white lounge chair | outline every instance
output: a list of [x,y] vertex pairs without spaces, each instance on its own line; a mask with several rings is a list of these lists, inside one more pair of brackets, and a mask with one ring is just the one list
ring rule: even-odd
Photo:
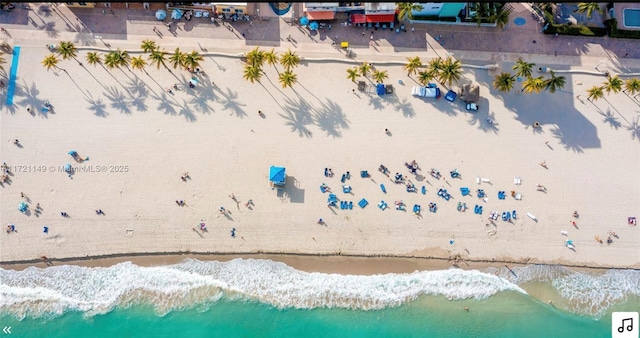
[[519,176],[515,176],[514,179],[514,184],[519,185],[521,184],[521,178]]
[[535,221],[537,221],[536,215],[535,217],[533,214],[532,214],[528,212],[527,215],[528,217]]
[[491,180],[487,178],[483,178],[480,180],[484,183],[492,183],[489,181]]

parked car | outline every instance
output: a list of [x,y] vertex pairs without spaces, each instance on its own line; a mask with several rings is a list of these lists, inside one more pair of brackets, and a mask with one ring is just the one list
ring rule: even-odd
[[466,109],[472,111],[477,111],[478,109],[478,107],[476,103],[467,103],[466,105]]

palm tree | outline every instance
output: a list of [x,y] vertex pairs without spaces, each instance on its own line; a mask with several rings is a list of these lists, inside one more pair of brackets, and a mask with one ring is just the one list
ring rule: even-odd
[[502,92],[508,92],[512,90],[516,79],[516,77],[510,73],[503,72],[500,74],[495,76],[493,83],[493,87],[499,91]]
[[528,77],[523,83],[523,91],[526,93],[540,93],[546,86],[545,81],[543,76],[540,76],[535,78],[531,77]]
[[50,70],[51,68],[60,69],[57,65],[58,64],[60,60],[57,58],[55,54],[49,54],[42,62],[43,66],[47,68],[47,70]]
[[356,78],[360,75],[357,67],[355,67],[353,68],[347,69],[347,74],[348,72],[347,78],[351,80],[351,81],[355,83]]
[[279,80],[283,87],[283,88],[290,87],[297,82],[297,75],[295,74],[290,70],[286,70],[285,72],[279,74]]
[[607,80],[604,84],[604,89],[607,93],[608,94],[613,91],[615,93],[617,93],[622,90],[623,81],[622,81],[617,75],[613,77],[609,76]]
[[365,61],[359,67],[360,74],[363,76],[368,77],[369,73],[370,73],[372,68],[370,64],[369,63]]
[[497,27],[498,27],[504,31],[504,27],[508,24],[509,20],[509,13],[503,6],[501,9],[494,14],[489,17],[489,21],[496,23]]
[[173,66],[174,70],[175,69],[179,66],[184,66],[184,65],[186,54],[180,51],[178,46],[178,48],[176,48],[174,52],[169,59],[169,60]]
[[441,57],[436,57],[438,58],[431,59],[428,64],[428,68],[430,73],[432,74],[434,78],[439,78],[440,76],[443,64],[443,61]]
[[385,79],[389,78],[388,73],[385,69],[384,71],[377,70],[373,72],[372,77],[375,79],[377,83],[383,83]]
[[147,39],[145,40],[143,40],[141,44],[141,49],[146,53],[150,53],[158,48],[158,47],[154,41]]
[[413,16],[412,12],[415,11],[419,11],[423,10],[423,6],[419,4],[415,3],[411,3],[403,2],[401,3],[396,3],[398,16],[397,14],[397,16],[400,21],[407,19],[412,20]]
[[428,69],[424,71],[420,71],[418,74],[418,82],[424,86],[425,86],[432,80],[436,78],[436,74],[435,74],[433,69]]
[[516,71],[516,76],[523,77],[531,77],[532,72],[532,68],[536,65],[533,63],[528,63],[521,59],[523,58],[519,58],[514,65],[512,69]]
[[4,53],[2,52],[0,52],[0,70],[4,71],[4,68],[3,64],[5,63],[4,55],[3,57]]
[[635,96],[635,94],[640,92],[640,80],[637,78],[634,78],[626,80],[624,92],[625,92],[631,96]]
[[545,83],[545,88],[551,93],[555,93],[557,89],[558,90],[562,89],[565,86],[566,82],[566,77],[562,76],[555,76],[555,73],[552,71],[550,71],[551,78],[546,80]]
[[105,65],[109,68],[113,68],[128,67],[131,59],[127,51],[123,51],[118,48],[116,51],[109,52],[105,58]]
[[259,47],[256,47],[256,48],[245,54],[246,60],[247,58],[247,63],[255,67],[261,68],[264,62],[264,52],[259,50]]
[[247,64],[249,65],[245,65],[244,70],[243,78],[253,83],[257,80],[259,82],[262,75],[263,74],[260,68],[260,67]]
[[73,43],[69,41],[61,41],[58,46],[57,53],[61,56],[63,60],[67,60],[69,58],[73,58],[75,59],[77,55],[77,49]]
[[593,2],[589,3],[578,3],[576,12],[581,13],[586,13],[587,18],[591,18],[593,12],[595,11],[601,13],[602,13],[602,11],[598,3],[596,2]]
[[455,60],[450,56],[443,62],[441,70],[439,74],[439,80],[442,84],[447,83],[449,87],[452,82],[458,82],[461,76],[462,72],[461,64],[459,60]]
[[408,63],[402,68],[408,72],[408,76],[410,76],[416,73],[421,66],[422,68],[422,63],[419,56],[412,57],[414,58],[407,57]]
[[158,49],[152,50],[148,58],[150,61],[151,65],[155,64],[157,67],[158,70],[162,64],[166,69],[165,59],[166,61],[166,51]]
[[86,58],[87,62],[91,65],[101,64],[102,62],[101,55],[96,52],[88,52],[86,56]]
[[286,71],[288,71],[293,68],[298,66],[300,63],[300,58],[294,51],[293,53],[290,49],[282,55],[280,59],[280,64],[284,67]]
[[276,65],[278,64],[278,59],[279,61],[277,54],[273,48],[272,49],[272,50],[268,52],[265,52],[263,53],[264,59],[267,63],[268,64],[274,66],[274,67],[277,71],[277,69]]
[[137,57],[133,57],[131,60],[131,67],[134,69],[144,70],[144,69],[147,64],[146,62],[141,55]]
[[184,55],[184,65],[189,68],[193,70],[199,67],[200,66],[200,62],[204,60],[204,59],[197,51],[193,50],[193,51]]
[[476,10],[472,17],[477,20],[476,21],[477,25],[480,26],[483,18],[487,18],[490,16],[488,3],[482,2],[478,2],[476,3],[475,4],[475,10]]
[[587,90],[588,95],[587,99],[592,102],[604,97],[604,88],[601,86],[593,86],[593,87]]

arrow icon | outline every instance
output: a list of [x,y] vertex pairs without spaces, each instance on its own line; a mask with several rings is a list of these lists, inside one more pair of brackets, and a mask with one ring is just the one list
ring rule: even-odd
[[11,334],[11,327],[9,326],[10,327],[5,327],[3,328],[3,332],[6,334]]

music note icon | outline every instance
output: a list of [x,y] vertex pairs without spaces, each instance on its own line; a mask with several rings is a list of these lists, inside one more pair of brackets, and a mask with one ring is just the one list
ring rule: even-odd
[[627,318],[622,320],[622,325],[617,329],[619,333],[625,332],[624,331],[624,326],[626,321],[628,321],[630,322],[628,326],[626,327],[629,332],[633,331],[633,318]]

